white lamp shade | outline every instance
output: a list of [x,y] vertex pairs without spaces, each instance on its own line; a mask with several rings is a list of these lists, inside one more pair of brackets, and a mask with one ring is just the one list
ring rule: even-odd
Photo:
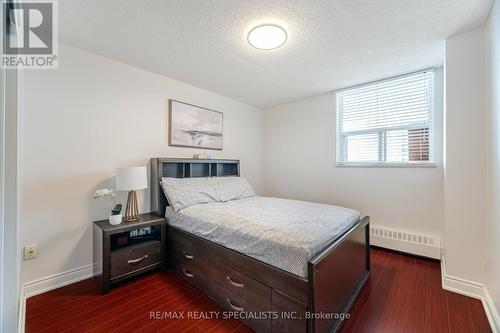
[[146,167],[144,166],[142,167],[132,167],[118,168],[116,171],[116,191],[123,191],[138,190],[147,188],[147,174]]

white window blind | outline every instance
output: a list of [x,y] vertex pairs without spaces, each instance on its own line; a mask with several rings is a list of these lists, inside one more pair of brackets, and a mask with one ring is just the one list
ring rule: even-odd
[[434,129],[433,125],[434,70],[428,70],[391,79],[345,89],[336,93],[337,105],[337,164],[341,165],[346,164],[429,164],[433,162],[433,147]]

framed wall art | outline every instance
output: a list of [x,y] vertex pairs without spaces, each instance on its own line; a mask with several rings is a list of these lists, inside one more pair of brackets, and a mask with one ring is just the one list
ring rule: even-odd
[[220,150],[223,150],[223,113],[205,108],[174,100],[169,100],[169,145],[173,146]]

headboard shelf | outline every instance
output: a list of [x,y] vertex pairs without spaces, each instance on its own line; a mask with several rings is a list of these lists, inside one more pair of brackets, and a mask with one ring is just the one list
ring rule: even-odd
[[151,211],[159,214],[164,215],[168,203],[161,187],[161,178],[166,177],[183,178],[223,176],[240,176],[240,167],[239,160],[225,159],[193,159],[171,158],[157,157],[151,159],[151,176],[150,180],[151,198]]

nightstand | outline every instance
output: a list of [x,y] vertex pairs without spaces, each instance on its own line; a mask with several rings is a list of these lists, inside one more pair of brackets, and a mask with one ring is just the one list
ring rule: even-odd
[[158,268],[166,269],[166,218],[153,213],[139,215],[139,221],[131,222],[123,222],[119,225],[111,225],[108,220],[95,221],[93,225],[93,244],[94,277],[103,295],[108,292],[112,285],[136,275]]

